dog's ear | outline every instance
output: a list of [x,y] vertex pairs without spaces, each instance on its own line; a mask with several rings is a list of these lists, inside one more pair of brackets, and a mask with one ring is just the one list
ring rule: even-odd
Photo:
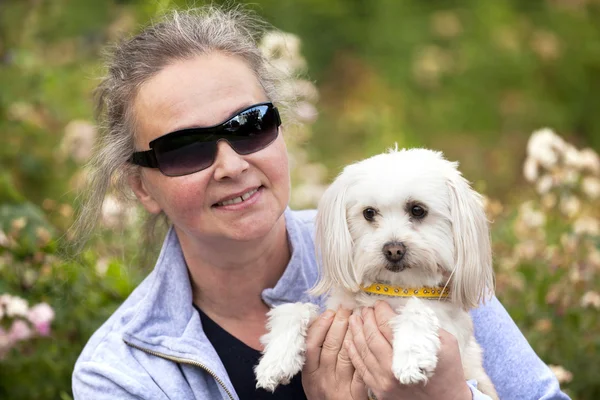
[[471,188],[467,181],[456,168],[457,163],[452,163],[452,170],[446,179],[449,192],[452,229],[454,239],[455,263],[450,285],[452,300],[465,310],[476,307],[494,290],[494,276],[492,262],[492,256],[490,236],[487,218],[484,209],[482,196]]
[[320,263],[321,269],[320,280],[310,292],[316,295],[326,293],[333,287],[341,287],[357,292],[359,288],[355,275],[353,265],[353,241],[349,231],[347,220],[347,205],[346,200],[349,183],[343,173],[330,185],[323,195],[319,203],[316,220],[315,244],[317,259]]

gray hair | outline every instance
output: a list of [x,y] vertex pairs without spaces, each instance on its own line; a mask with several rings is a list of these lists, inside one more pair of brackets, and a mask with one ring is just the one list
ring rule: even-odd
[[[95,92],[96,102],[96,114],[101,132],[92,158],[88,165],[88,183],[79,215],[72,229],[71,236],[83,242],[94,229],[99,218],[105,196],[112,189],[123,201],[131,201],[133,197],[127,182],[131,174],[139,173],[139,168],[130,164],[128,160],[134,151],[135,121],[133,106],[139,88],[164,68],[175,61],[188,59],[201,55],[218,52],[239,57],[244,60],[254,73],[269,99],[285,111],[288,99],[281,98],[284,92],[282,88],[288,78],[271,66],[258,47],[258,42],[269,26],[253,13],[238,6],[226,9],[213,6],[206,6],[185,11],[172,11],[134,36],[115,45],[108,55],[106,64],[107,72]],[[154,216],[146,222],[144,230],[149,239],[160,216]]]

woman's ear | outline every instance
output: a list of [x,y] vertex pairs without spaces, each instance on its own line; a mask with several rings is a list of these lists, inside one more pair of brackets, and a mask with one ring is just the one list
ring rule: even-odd
[[128,176],[128,182],[130,187],[139,201],[148,212],[152,214],[159,214],[162,210],[158,203],[147,189],[145,181],[140,173],[134,173]]

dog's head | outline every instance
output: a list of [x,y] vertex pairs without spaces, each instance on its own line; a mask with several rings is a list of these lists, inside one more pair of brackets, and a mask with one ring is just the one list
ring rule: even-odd
[[451,291],[452,301],[464,309],[475,307],[494,286],[489,232],[481,196],[473,190],[457,169],[457,164],[444,159],[441,153],[423,149],[392,150],[346,167],[324,194],[319,204],[316,225],[316,245],[322,265],[322,278],[313,291],[320,294],[337,286],[353,292],[374,282],[383,282],[404,286],[443,286],[447,284]]

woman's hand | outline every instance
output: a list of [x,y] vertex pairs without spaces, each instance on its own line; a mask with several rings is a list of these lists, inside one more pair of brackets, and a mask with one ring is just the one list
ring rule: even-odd
[[350,358],[360,377],[376,396],[378,400],[427,399],[468,400],[472,398],[471,392],[465,381],[458,345],[454,336],[441,328],[439,332],[441,347],[438,354],[438,361],[434,374],[428,381],[426,385],[403,385],[396,379],[391,370],[392,362],[392,331],[388,323],[396,314],[387,302],[378,301],[374,308],[363,308],[362,317],[354,314],[350,318],[350,329],[354,340],[345,342]]
[[307,339],[306,361],[302,371],[302,383],[308,400],[367,400],[367,393],[365,384],[357,373],[348,355],[344,342],[352,342],[352,337],[348,327],[351,310],[340,309],[336,312],[328,310],[315,320],[308,330]]

